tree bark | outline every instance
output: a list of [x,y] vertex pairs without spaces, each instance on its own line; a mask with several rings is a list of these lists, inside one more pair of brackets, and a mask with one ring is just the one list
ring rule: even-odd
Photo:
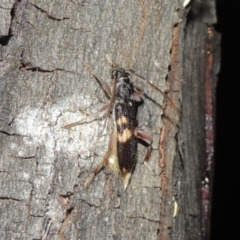
[[[149,1],[86,1],[82,0],[58,1],[15,0],[0,3],[1,18],[0,37],[1,48],[0,115],[1,154],[0,163],[0,239],[179,239],[208,239],[210,226],[210,211],[213,158],[214,124],[214,91],[219,64],[219,36],[211,26],[216,22],[214,0],[197,0],[184,7],[182,1],[175,0]],[[96,113],[108,100],[103,90],[91,74],[84,67],[88,65],[111,86],[110,72],[111,68],[106,58],[106,53],[121,67],[132,69],[166,92],[172,103],[150,85],[134,76],[132,78],[134,84],[145,91],[144,103],[139,110],[139,129],[153,136],[153,149],[149,162],[152,172],[141,163],[147,150],[139,144],[138,159],[129,187],[124,192],[120,177],[107,169],[103,169],[95,178],[88,189],[84,189],[84,183],[101,160],[108,148],[108,140],[112,127],[111,118],[104,130],[104,118],[86,118],[89,114]],[[67,130],[62,126],[82,119],[86,120],[82,124]]]

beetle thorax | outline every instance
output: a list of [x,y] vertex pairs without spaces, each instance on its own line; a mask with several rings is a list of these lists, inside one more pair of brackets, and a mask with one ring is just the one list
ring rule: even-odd
[[120,100],[126,101],[132,99],[132,97],[134,93],[134,89],[133,85],[130,80],[129,77],[129,72],[128,74],[125,70],[119,69],[114,72],[115,75],[116,73],[116,97],[119,101]]

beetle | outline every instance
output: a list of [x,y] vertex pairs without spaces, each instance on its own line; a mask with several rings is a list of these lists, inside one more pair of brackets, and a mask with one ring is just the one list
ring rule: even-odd
[[[107,118],[112,114],[113,122],[113,128],[110,136],[108,149],[101,162],[97,166],[89,178],[85,181],[84,187],[87,188],[93,180],[96,175],[100,172],[103,167],[107,167],[114,172],[119,174],[123,182],[124,190],[126,190],[128,186],[135,166],[137,161],[136,154],[137,156],[137,147],[139,138],[147,142],[148,148],[144,161],[145,165],[150,168],[147,163],[152,151],[152,140],[151,136],[138,130],[138,107],[143,103],[142,96],[144,92],[135,87],[130,79],[130,75],[134,74],[138,77],[146,81],[150,85],[160,92],[170,103],[174,105],[170,99],[157,87],[131,69],[125,69],[120,67],[111,61],[112,70],[111,73],[111,77],[113,81],[113,86],[112,91],[108,84],[106,84],[87,64],[85,67],[95,78],[101,85],[104,90],[110,97],[110,103],[101,109],[103,111],[107,110],[107,114],[104,126],[105,127]],[[69,128],[79,124],[83,121],[81,121],[69,124],[63,127],[65,128]]]

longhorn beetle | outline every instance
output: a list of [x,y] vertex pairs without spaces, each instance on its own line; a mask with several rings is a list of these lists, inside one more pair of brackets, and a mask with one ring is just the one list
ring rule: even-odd
[[[87,64],[86,68],[95,78],[100,83],[104,90],[110,97],[110,103],[102,108],[101,110],[108,110],[104,125],[105,126],[107,118],[108,118],[112,112],[113,122],[113,129],[110,137],[108,150],[101,161],[87,180],[83,186],[88,187],[96,175],[100,172],[102,168],[106,166],[113,171],[120,174],[125,190],[129,184],[133,170],[137,161],[136,157],[137,151],[138,137],[148,142],[148,150],[144,159],[144,162],[148,167],[147,162],[150,156],[152,148],[152,139],[148,134],[138,131],[138,108],[143,102],[141,98],[144,92],[134,87],[134,86],[129,77],[131,73],[142,79],[157,90],[175,107],[171,100],[158,88],[147,80],[130,69],[120,68],[117,64],[110,61],[108,56],[108,60],[111,64],[112,68],[111,75],[113,82],[112,92],[108,84],[106,84]],[[84,121],[79,121],[65,126],[63,127],[68,128],[78,125]]]

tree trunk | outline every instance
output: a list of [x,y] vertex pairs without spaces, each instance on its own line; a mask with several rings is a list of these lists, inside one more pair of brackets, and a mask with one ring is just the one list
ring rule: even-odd
[[[0,165],[0,210],[1,214],[0,239],[178,239],[208,239],[209,233],[214,130],[214,99],[215,77],[219,67],[218,48],[219,37],[211,26],[216,22],[214,0],[196,0],[186,6],[179,0],[169,1],[86,1],[82,0],[58,1],[13,0],[0,3],[1,18],[0,37],[1,48],[0,115],[1,152]],[[171,102],[150,85],[134,76],[132,78],[134,85],[144,90],[144,103],[139,109],[139,129],[151,135],[153,139],[153,150],[149,160],[150,170],[142,164],[147,149],[139,144],[137,162],[129,187],[124,192],[120,177],[106,168],[99,173],[86,190],[84,184],[106,152],[112,127],[111,118],[104,130],[104,119],[100,117],[86,118],[89,114],[98,112],[104,104],[109,102],[103,90],[91,74],[84,68],[87,64],[112,87],[110,76],[110,66],[105,54],[110,56],[114,62],[125,68],[130,68],[150,81],[167,94]],[[82,119],[83,123],[70,129],[64,129],[63,126]]]

